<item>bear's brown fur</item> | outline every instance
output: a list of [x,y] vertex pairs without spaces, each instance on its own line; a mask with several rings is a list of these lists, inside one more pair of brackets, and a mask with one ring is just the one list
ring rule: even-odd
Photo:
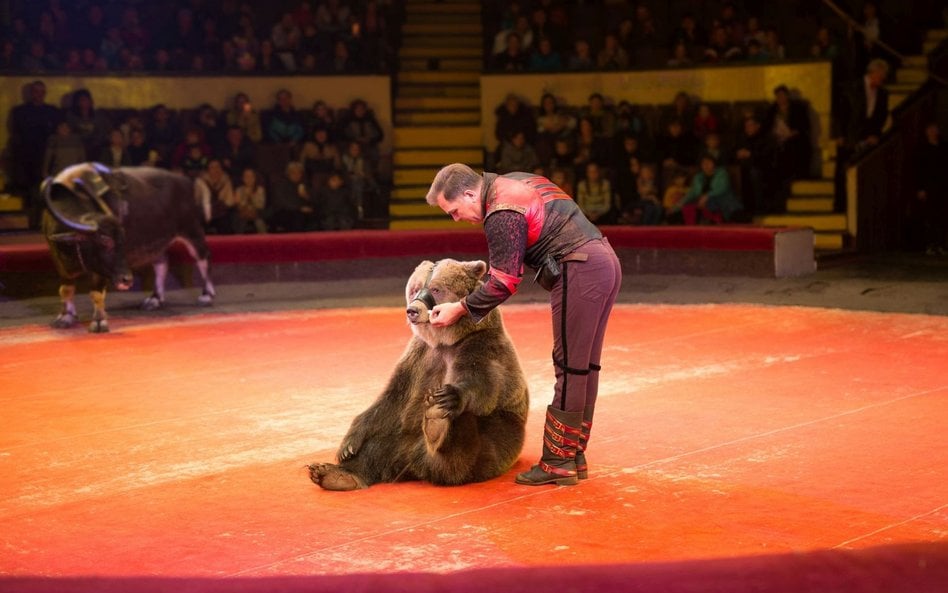
[[426,287],[436,303],[455,302],[474,291],[488,267],[483,261],[462,262],[447,259],[434,263],[425,260],[415,269],[406,286],[407,315],[413,336],[381,395],[370,407],[355,418],[337,453],[337,464],[321,463],[309,465],[311,480],[327,490],[353,490],[381,482],[424,480],[440,485],[456,485],[487,480],[505,473],[521,454],[529,402],[527,384],[516,353],[496,308],[476,325],[468,315],[452,326],[437,328],[428,324],[428,304],[415,298]]

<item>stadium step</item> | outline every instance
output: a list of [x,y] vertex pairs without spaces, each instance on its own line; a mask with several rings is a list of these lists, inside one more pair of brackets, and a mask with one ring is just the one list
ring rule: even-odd
[[480,57],[473,58],[461,57],[456,58],[431,56],[423,58],[401,58],[401,67],[402,71],[438,71],[442,70],[453,71],[475,71],[480,73],[483,62]]
[[471,85],[480,83],[480,71],[454,70],[428,70],[424,71],[400,71],[397,75],[397,79],[398,83],[418,83],[442,85],[455,84]]
[[446,85],[427,83],[411,84],[404,83],[399,85],[399,91],[396,100],[404,97],[421,98],[477,98],[479,103],[480,92],[480,88],[479,84],[462,84]]
[[27,214],[22,211],[17,211],[13,212],[5,211],[0,213],[0,231],[24,231],[29,229],[29,220]]
[[412,126],[410,127],[395,127],[394,132],[394,146],[395,150],[411,148],[455,148],[474,147],[481,148],[481,130],[479,126]]
[[462,162],[472,166],[483,166],[483,151],[478,148],[468,148],[466,149],[408,149],[396,150],[393,157],[393,163],[396,167],[401,166],[409,167],[416,166],[441,166],[448,162]]
[[395,111],[425,110],[450,110],[455,109],[480,110],[480,101],[478,97],[436,97],[426,96],[422,97],[406,96],[401,97],[397,97],[394,102]]
[[845,232],[847,228],[847,215],[841,214],[818,212],[810,213],[795,213],[764,215],[756,217],[754,221],[758,224],[771,227],[788,226],[809,227],[817,231],[831,231]]
[[462,110],[425,110],[421,111],[396,111],[395,116],[395,125],[403,126],[414,125],[479,125],[481,116],[480,111]]
[[414,45],[409,47],[403,47],[399,53],[401,59],[438,58],[462,58],[482,60],[482,50],[480,45],[466,46],[444,45]]
[[406,17],[406,22],[402,29],[403,35],[443,35],[451,33],[463,35],[475,35],[480,36],[482,32],[482,27],[479,14],[468,13],[465,22],[458,22],[453,15],[448,14],[443,22],[424,20],[427,22],[414,22],[413,14],[409,13]]
[[24,207],[24,201],[22,197],[6,193],[0,194],[0,212],[9,213],[22,211]]

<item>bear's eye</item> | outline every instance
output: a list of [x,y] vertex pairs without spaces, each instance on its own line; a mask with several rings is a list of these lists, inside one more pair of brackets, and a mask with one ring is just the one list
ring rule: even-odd
[[441,289],[438,287],[430,287],[429,291],[433,294],[436,295],[440,294],[441,293]]

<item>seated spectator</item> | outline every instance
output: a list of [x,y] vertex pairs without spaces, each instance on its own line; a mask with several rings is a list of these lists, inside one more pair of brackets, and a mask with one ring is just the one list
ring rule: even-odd
[[655,167],[649,164],[642,164],[637,179],[637,191],[639,200],[635,207],[640,225],[658,225],[663,221],[664,214],[658,188]]
[[710,106],[704,103],[698,105],[693,122],[692,130],[694,135],[699,141],[703,141],[706,135],[710,133],[714,133],[719,131],[719,123],[717,118],[711,110]]
[[293,105],[293,94],[288,90],[282,89],[277,92],[275,107],[268,114],[269,121],[266,127],[267,138],[270,142],[287,144],[294,148],[303,138],[304,131],[301,117]]
[[760,52],[770,61],[780,61],[786,59],[786,51],[784,46],[780,40],[779,31],[774,27],[768,27],[765,32],[765,41]]
[[637,107],[625,100],[621,100],[617,106],[615,116],[615,135],[619,142],[623,144],[625,136],[633,136],[637,141],[637,146],[639,151],[644,157],[648,157],[652,152],[651,134],[645,119],[638,111]]
[[294,19],[292,13],[286,11],[277,23],[273,25],[271,30],[270,39],[273,45],[274,52],[284,65],[284,69],[291,72],[297,69],[294,57],[299,46],[301,35],[301,30]]
[[588,101],[581,111],[581,117],[587,119],[591,122],[595,136],[605,140],[610,141],[614,138],[616,130],[616,120],[614,112],[605,103],[603,96],[599,92],[590,94]]
[[357,71],[358,65],[351,55],[348,44],[343,40],[340,39],[335,41],[332,53],[327,64],[319,69],[323,72],[337,74],[349,73]]
[[697,60],[699,56],[703,55],[704,50],[708,43],[707,35],[704,29],[700,27],[694,14],[687,12],[681,16],[679,26],[673,31],[668,44],[673,48],[680,43],[684,45],[686,49],[688,58],[692,63]]
[[580,38],[576,40],[573,45],[573,49],[567,60],[567,69],[571,71],[587,71],[595,69],[596,63],[592,56],[592,52],[590,44],[588,40]]
[[491,69],[496,71],[513,72],[522,72],[526,70],[527,62],[527,54],[523,49],[520,36],[516,33],[508,33],[507,38],[506,45],[503,51],[492,56],[491,61]]
[[204,140],[212,147],[220,145],[223,141],[227,130],[220,125],[220,119],[216,109],[208,103],[202,103],[198,108],[195,117],[194,125],[201,129]]
[[182,138],[181,131],[172,115],[171,111],[164,104],[159,104],[150,109],[150,115],[146,130],[146,135],[151,145],[157,152],[159,156],[158,162],[167,166],[176,167],[172,162],[172,154],[176,147],[180,143]]
[[572,147],[572,142],[566,138],[559,138],[554,141],[553,153],[546,166],[546,169],[552,171],[558,169],[564,169],[566,172],[571,184],[576,180],[575,168],[576,154]]
[[170,165],[172,169],[179,169],[187,173],[195,175],[206,168],[208,160],[212,154],[212,150],[203,139],[200,128],[192,127],[185,134],[184,140],[176,146],[171,156]]
[[205,207],[205,214],[207,221],[205,225],[205,231],[220,234],[233,234],[238,231],[239,221],[236,198],[230,176],[226,172],[220,159],[212,158],[207,161],[206,169],[198,175],[199,179],[203,181],[210,193],[209,202]]
[[568,139],[573,135],[577,120],[565,110],[560,108],[554,95],[546,92],[541,98],[536,119],[536,128],[537,132],[535,146],[540,162],[548,162],[553,152],[553,146],[556,140],[560,138]]
[[326,0],[318,5],[315,15],[315,21],[317,28],[322,34],[334,37],[343,32],[349,23],[351,13],[348,5],[340,2],[340,0]]
[[679,169],[674,171],[671,176],[671,180],[669,184],[666,188],[662,199],[663,215],[666,221],[671,222],[675,222],[673,217],[675,212],[680,212],[680,208],[684,205],[682,202],[687,194],[689,189],[688,182],[688,173],[684,170]]
[[628,53],[621,46],[616,33],[607,33],[605,37],[603,46],[597,54],[596,65],[599,70],[624,70],[629,68],[630,64],[630,59]]
[[643,165],[639,158],[634,155],[621,155],[617,160],[616,182],[615,188],[616,198],[616,224],[639,224],[641,220],[641,210],[635,210],[640,200],[639,193],[638,179]]
[[362,220],[378,193],[378,184],[373,167],[362,153],[362,145],[355,141],[350,141],[347,145],[346,152],[341,156],[342,166],[346,176],[345,181],[350,190],[352,197],[352,202],[355,203],[357,219]]
[[721,135],[716,132],[711,132],[706,135],[703,142],[700,150],[702,155],[709,155],[713,157],[719,166],[726,167],[730,164],[730,154],[728,150],[722,146]]
[[41,170],[43,177],[54,176],[67,167],[87,160],[85,146],[80,136],[74,132],[68,121],[61,121],[57,124],[55,133],[51,136],[47,142]]
[[98,156],[97,161],[111,168],[115,168],[123,166],[132,166],[131,157],[127,150],[126,145],[125,138],[120,129],[113,129],[109,134],[109,140],[108,145],[103,148]]
[[240,175],[241,183],[235,191],[235,201],[237,213],[238,225],[237,231],[241,233],[254,232],[262,234],[267,232],[265,220],[266,192],[258,177],[256,170],[252,168],[245,168]]
[[112,128],[111,123],[106,115],[100,110],[96,110],[91,93],[85,89],[79,89],[73,93],[70,103],[70,107],[65,117],[72,129],[82,140],[87,155],[98,155],[107,142],[109,133]]
[[687,45],[684,41],[680,40],[675,43],[672,49],[672,55],[665,64],[670,67],[683,68],[693,67],[695,63],[691,57],[689,49]]
[[727,171],[717,165],[712,156],[705,156],[701,159],[699,169],[693,179],[689,191],[673,210],[673,212],[680,212],[684,223],[688,225],[729,222],[739,217],[742,207],[740,201],[733,191]]
[[810,49],[810,55],[815,58],[822,59],[836,60],[840,53],[839,46],[830,28],[824,25],[819,27],[816,34],[814,42]]
[[555,72],[563,69],[562,58],[558,52],[554,50],[551,40],[546,37],[541,37],[538,42],[536,51],[532,52],[528,61],[527,70],[533,72]]
[[590,119],[583,117],[579,121],[574,161],[574,166],[577,178],[585,174],[587,163],[594,162],[610,168],[612,164],[612,154],[611,145],[604,139],[595,135],[593,124]]
[[684,131],[691,133],[695,114],[695,110],[692,99],[688,93],[684,91],[679,91],[675,96],[670,106],[663,106],[660,124],[660,130],[666,130],[671,120],[677,119],[682,124]]
[[300,155],[300,160],[304,166],[306,175],[314,189],[318,190],[323,187],[328,179],[330,173],[341,169],[342,165],[341,156],[337,146],[330,138],[329,131],[325,126],[319,125],[313,129],[311,138],[303,144]]
[[551,170],[549,179],[569,196],[575,199],[575,190],[571,173],[570,174],[571,169],[560,167],[556,167]]
[[157,166],[159,157],[157,151],[153,149],[147,141],[146,132],[140,128],[132,128],[129,132],[129,142],[126,150],[129,156],[129,161],[132,166]]
[[325,129],[330,137],[335,137],[337,129],[337,124],[333,110],[324,100],[317,100],[314,103],[304,122],[309,138],[315,129],[321,127]]
[[762,63],[771,61],[771,57],[766,53],[764,52],[762,44],[757,39],[750,39],[745,46],[745,61],[752,63]]
[[384,133],[373,112],[368,107],[365,101],[361,99],[357,99],[351,102],[347,116],[340,124],[341,135],[343,140],[360,144],[362,154],[368,159],[370,164],[373,169],[378,166],[379,158],[379,145],[384,137]]
[[319,206],[322,230],[350,230],[354,227],[358,214],[358,204],[354,200],[353,192],[345,184],[345,178],[342,172],[334,171],[329,174],[326,184],[316,193],[317,197],[316,201]]
[[497,107],[495,111],[496,119],[494,134],[496,139],[499,143],[510,137],[514,133],[519,131],[524,133],[528,144],[533,144],[535,140],[536,126],[533,110],[527,105],[515,94],[509,93],[506,97],[504,103]]
[[304,180],[305,170],[302,164],[296,160],[287,164],[284,175],[273,182],[270,194],[270,216],[268,227],[272,232],[297,232],[315,230],[318,225],[310,189]]
[[495,168],[498,174],[503,174],[518,171],[524,171],[529,172],[541,164],[533,147],[527,143],[524,131],[516,131],[501,146],[498,161]]
[[718,25],[712,31],[710,42],[703,52],[703,62],[708,63],[720,63],[739,60],[743,57],[743,53],[742,48],[732,43],[725,27]]
[[252,142],[256,143],[261,141],[263,137],[261,125],[260,115],[253,107],[249,97],[246,93],[240,92],[235,95],[232,109],[228,110],[225,114],[224,121],[227,126],[238,126],[243,130],[244,136]]
[[948,144],[942,139],[939,124],[935,121],[930,121],[925,126],[922,140],[918,145],[915,159],[915,176],[910,182],[915,191],[914,199],[910,204],[908,215],[910,244],[924,250],[927,255],[948,255],[948,183],[945,176],[945,167],[948,162]]
[[272,74],[279,74],[287,71],[284,61],[275,53],[273,42],[269,39],[264,38],[259,43],[259,53],[253,58],[254,71],[259,74],[263,73]]
[[613,196],[611,184],[608,178],[604,177],[598,163],[593,161],[586,164],[583,178],[578,181],[576,188],[576,201],[587,218],[596,225],[614,223]]
[[780,208],[790,194],[790,185],[793,180],[808,177],[812,152],[809,115],[806,104],[802,101],[791,97],[789,89],[783,84],[774,89],[774,101],[769,108],[763,123],[764,131],[770,135],[774,143],[774,163],[777,168],[775,174],[777,186],[770,189],[778,194],[776,207]]
[[525,53],[532,49],[534,40],[533,31],[526,15],[520,15],[516,18],[514,27],[502,30],[495,35],[493,44],[492,55],[496,56],[505,52],[510,48],[510,36],[515,35],[518,41],[519,50]]
[[664,171],[675,168],[685,168],[692,167],[697,160],[699,148],[697,141],[690,132],[686,132],[680,120],[674,119],[669,122],[665,132],[657,139],[657,150],[659,161]]
[[219,158],[225,170],[235,181],[243,171],[249,168],[256,168],[256,145],[245,135],[242,127],[234,125],[228,127],[224,140],[215,151],[215,156]]
[[635,6],[635,19],[634,28],[631,38],[631,52],[629,56],[630,63],[634,63],[643,68],[652,68],[660,66],[662,62],[661,57],[665,53],[662,45],[665,41],[665,36],[660,30],[658,21],[654,17],[648,4],[641,2]]
[[742,198],[745,210],[751,214],[768,214],[778,210],[773,203],[773,193],[770,189],[773,185],[771,178],[774,167],[774,147],[769,135],[763,132],[760,122],[756,116],[750,115],[744,119],[743,128],[738,138],[734,155],[736,163],[740,166]]

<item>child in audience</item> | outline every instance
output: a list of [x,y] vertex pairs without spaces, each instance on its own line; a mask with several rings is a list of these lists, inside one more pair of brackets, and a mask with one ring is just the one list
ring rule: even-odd
[[673,215],[680,203],[688,192],[688,174],[683,170],[676,170],[673,174],[671,182],[664,192],[662,204],[666,221],[673,223],[682,223],[681,218]]

